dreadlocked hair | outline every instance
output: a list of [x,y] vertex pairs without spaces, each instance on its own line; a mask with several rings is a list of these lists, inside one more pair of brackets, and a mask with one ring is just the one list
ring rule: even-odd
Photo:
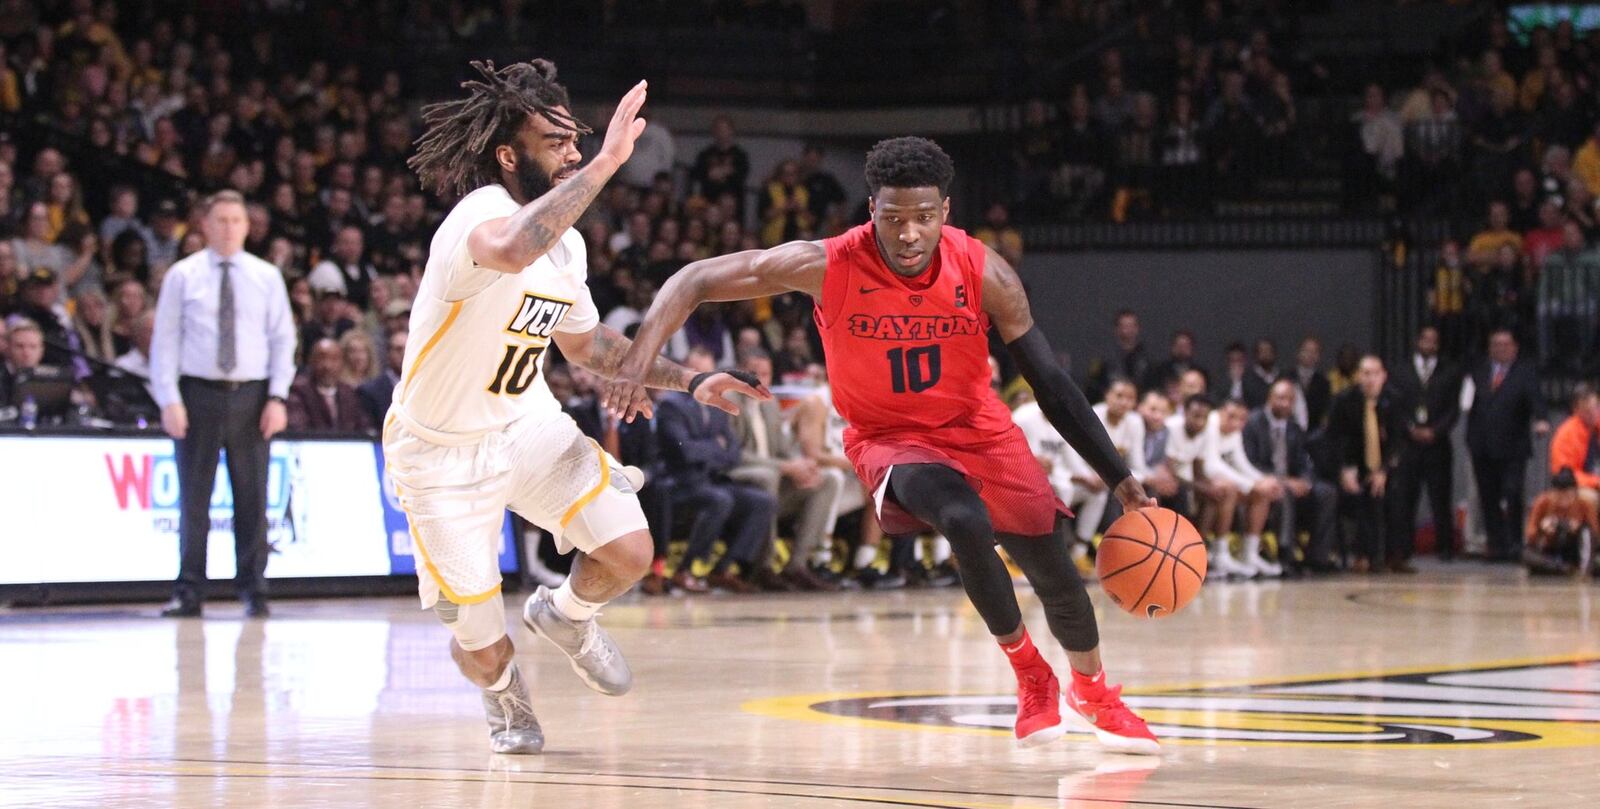
[[459,195],[499,180],[499,166],[494,155],[494,146],[512,142],[529,115],[539,115],[556,126],[586,135],[594,131],[572,115],[557,108],[570,108],[567,89],[555,81],[557,67],[545,58],[496,68],[492,61],[471,61],[483,80],[467,80],[460,85],[470,93],[465,99],[430,104],[421,110],[426,132],[414,142],[418,150],[406,162],[420,177],[424,186],[440,194],[453,193]]

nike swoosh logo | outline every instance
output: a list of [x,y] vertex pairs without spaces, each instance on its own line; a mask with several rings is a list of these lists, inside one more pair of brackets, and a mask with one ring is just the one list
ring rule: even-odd
[[869,288],[864,286],[859,288],[858,292],[862,295],[866,295],[877,291],[881,291],[885,288]]
[[1014,646],[1002,646],[1003,650],[1008,654],[1013,654],[1024,647],[1023,643],[1019,642]]

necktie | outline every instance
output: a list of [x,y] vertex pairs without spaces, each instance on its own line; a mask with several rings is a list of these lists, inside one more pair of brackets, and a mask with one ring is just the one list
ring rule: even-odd
[[760,404],[755,404],[749,408],[749,417],[751,421],[752,432],[755,444],[755,451],[758,456],[764,459],[771,457],[766,422]]
[[1503,382],[1506,375],[1506,366],[1499,364],[1495,364],[1491,384],[1491,391],[1497,390]]
[[231,261],[224,260],[220,262],[221,276],[218,303],[218,337],[217,366],[224,375],[228,375],[237,366],[236,355],[235,308],[234,293],[231,281]]
[[1275,474],[1281,476],[1288,475],[1287,450],[1285,436],[1285,424],[1274,424],[1272,430],[1272,461]]
[[1367,399],[1365,404],[1364,427],[1364,462],[1369,472],[1378,471],[1382,466],[1382,458],[1378,417],[1376,404],[1376,400]]

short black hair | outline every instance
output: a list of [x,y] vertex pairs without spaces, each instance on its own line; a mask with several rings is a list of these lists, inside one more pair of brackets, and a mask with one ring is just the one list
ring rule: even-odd
[[869,194],[875,198],[882,187],[903,188],[937,187],[942,198],[947,196],[954,176],[954,167],[951,159],[933,140],[917,137],[899,137],[878,142],[866,153],[865,178]]
[[1128,376],[1120,373],[1111,376],[1106,385],[1106,392],[1109,393],[1111,389],[1120,385],[1127,385],[1133,388],[1136,396],[1138,395],[1139,387],[1135,380]]
[[1215,402],[1207,395],[1203,393],[1193,394],[1184,400],[1183,405],[1184,411],[1196,405],[1202,405],[1209,409],[1215,409]]

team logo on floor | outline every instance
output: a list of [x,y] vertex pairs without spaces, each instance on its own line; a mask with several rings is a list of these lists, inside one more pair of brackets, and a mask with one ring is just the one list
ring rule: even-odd
[[[1600,658],[1526,664],[1237,685],[1124,693],[1124,700],[1145,718],[1164,741],[1218,744],[1544,746],[1600,746]],[[749,703],[746,710],[789,718],[973,732],[1010,733],[1015,711],[1014,695],[888,694],[789,698]]]

